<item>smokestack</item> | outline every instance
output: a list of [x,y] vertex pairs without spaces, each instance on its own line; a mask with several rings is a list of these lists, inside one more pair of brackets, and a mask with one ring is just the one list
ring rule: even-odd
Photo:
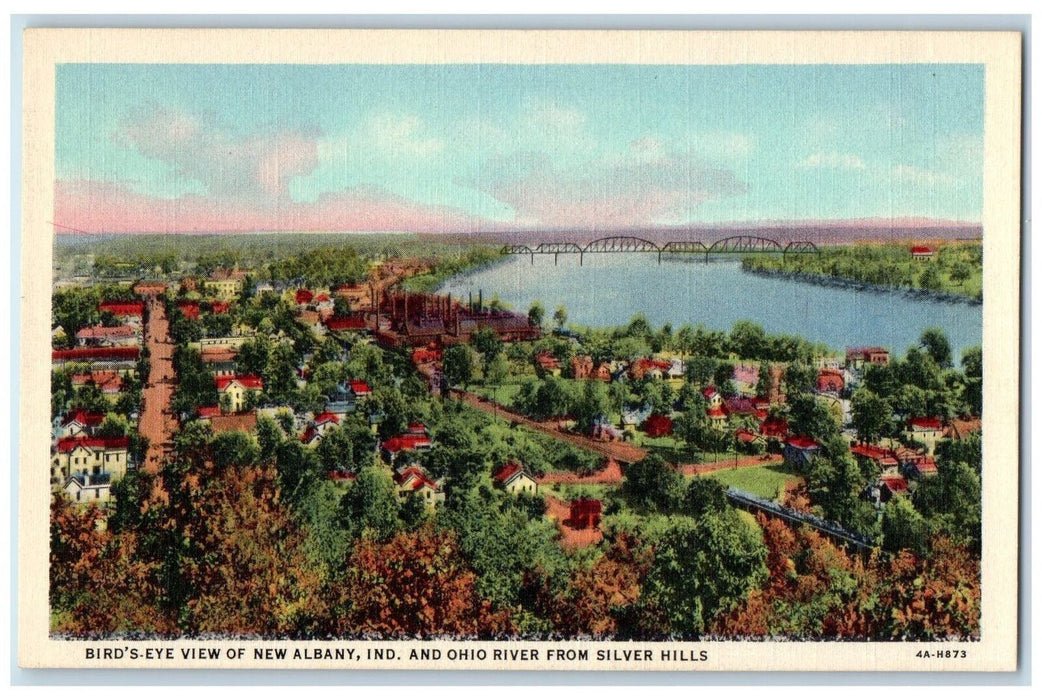
[[479,289],[479,299],[478,303],[479,307],[479,311],[482,312],[484,311],[483,298],[483,289]]

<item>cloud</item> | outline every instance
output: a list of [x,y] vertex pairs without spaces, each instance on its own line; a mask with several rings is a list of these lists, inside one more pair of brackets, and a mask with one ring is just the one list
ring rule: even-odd
[[529,152],[506,158],[491,159],[484,167],[482,181],[467,184],[512,207],[518,224],[586,228],[616,228],[652,225],[685,216],[702,203],[743,194],[747,188],[729,169],[707,167],[693,154],[672,151],[657,139],[645,137],[632,143],[626,154],[609,158],[593,158],[574,168],[560,168],[545,154]]
[[243,135],[234,134],[207,117],[161,107],[152,107],[125,121],[116,137],[118,141],[135,149],[144,156],[166,163],[178,176],[199,183],[208,195],[260,200],[288,197],[288,183],[291,178],[309,173],[317,166],[317,140],[315,135],[293,130]]
[[866,166],[862,159],[857,155],[849,153],[832,152],[817,152],[808,156],[797,164],[797,168],[843,170],[863,170]]
[[902,164],[898,164],[891,171],[891,175],[897,180],[918,185],[932,186],[946,184],[950,184],[954,182],[954,177],[946,173],[925,169],[910,165]]
[[375,186],[365,186],[320,194],[315,202],[272,202],[261,204],[239,198],[223,198],[206,195],[188,195],[170,200],[132,191],[116,183],[75,180],[56,182],[54,221],[60,227],[94,233],[172,233],[282,231],[372,231],[445,232],[494,227],[492,223],[450,207],[426,205],[411,201]]
[[713,160],[743,158],[747,156],[755,150],[755,141],[750,135],[739,132],[729,131],[709,131],[694,133],[690,138],[692,152],[707,159]]

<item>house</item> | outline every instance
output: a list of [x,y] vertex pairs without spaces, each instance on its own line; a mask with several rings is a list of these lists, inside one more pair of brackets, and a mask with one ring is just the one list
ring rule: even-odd
[[950,420],[945,428],[943,435],[948,439],[957,440],[965,439],[972,434],[977,434],[981,432],[981,420],[978,416],[968,418],[954,418]]
[[929,454],[933,454],[937,443],[943,436],[944,430],[941,419],[933,417],[913,417],[908,420],[906,435],[907,439],[924,445]]
[[93,385],[98,387],[103,394],[111,398],[118,394],[122,391],[123,383],[123,377],[119,372],[111,370],[95,370],[90,372],[73,374],[70,379],[73,388],[77,388],[88,385]]
[[248,396],[259,394],[264,388],[262,379],[254,375],[228,375],[215,377],[216,388],[222,401],[227,397],[229,411],[234,413],[243,410]]
[[83,328],[76,333],[77,345],[81,347],[122,347],[137,346],[139,342],[139,329],[128,325],[111,327],[97,326]]
[[323,293],[316,296],[313,301],[316,310],[321,313],[324,312],[332,313],[334,309],[334,301],[328,294]]
[[409,423],[407,427],[407,434],[414,435],[429,435],[429,429],[423,422],[415,421]]
[[594,423],[591,429],[590,437],[596,440],[606,442],[616,442],[623,439],[623,434],[617,429],[605,421],[599,420]]
[[762,435],[746,429],[738,429],[735,433],[735,437],[738,442],[747,445],[766,445],[767,439]]
[[880,501],[884,504],[894,497],[906,495],[910,492],[907,480],[903,477],[898,475],[887,475],[882,477],[879,482],[880,494]]
[[893,450],[888,449],[881,446],[869,444],[855,444],[850,449],[851,454],[855,456],[860,463],[868,462],[881,473],[894,475],[899,473],[899,463]]
[[96,413],[89,413],[80,409],[72,409],[61,422],[60,431],[60,437],[74,437],[82,435],[87,436],[93,435],[94,431],[105,420],[105,415]]
[[866,364],[871,365],[879,365],[884,366],[890,364],[890,356],[889,352],[886,348],[878,347],[852,347],[846,349],[846,361],[847,367],[852,367],[859,370],[863,368]]
[[353,397],[357,401],[371,396],[372,391],[368,383],[362,380],[349,380],[347,387]]
[[312,420],[302,436],[301,440],[304,444],[311,445],[317,444],[326,435],[328,431],[336,427],[340,424],[340,418],[333,412],[326,411],[315,416]]
[[206,282],[206,288],[218,298],[223,301],[232,301],[239,297],[243,290],[247,275],[246,271],[237,269],[216,269],[210,276]]
[[575,529],[595,529],[599,527],[601,515],[602,504],[600,500],[584,497],[578,499],[571,501],[569,508],[569,515],[568,524]]
[[637,380],[646,378],[657,379],[662,379],[672,364],[664,360],[659,360],[648,358],[639,358],[630,364],[629,370],[629,374],[632,379]]
[[426,435],[422,435],[402,434],[385,440],[381,445],[381,450],[385,459],[389,464],[393,464],[400,453],[411,451],[424,451],[429,450],[432,446],[432,441],[430,437]]
[[914,246],[909,249],[913,259],[918,261],[933,259],[937,253],[933,248],[926,246]]
[[206,406],[204,407],[199,407],[196,411],[198,420],[209,423],[211,419],[216,416],[220,416],[222,412],[219,406]]
[[920,450],[914,450],[907,448],[900,448],[894,452],[900,465],[901,474],[912,479],[919,479],[932,477],[938,474],[935,458]]
[[120,479],[125,475],[128,465],[129,441],[128,437],[99,438],[80,435],[75,437],[66,437],[58,440],[52,459],[51,472],[51,483],[54,488],[64,484],[65,480],[74,473],[109,474],[113,481]]
[[430,508],[435,508],[444,502],[445,494],[440,484],[432,479],[420,465],[413,465],[403,469],[396,473],[395,478],[399,498],[403,500],[411,494],[415,494]]
[[841,370],[829,368],[821,368],[819,371],[816,386],[818,392],[825,393],[838,393],[844,390],[845,384],[844,374]]
[[719,408],[723,402],[723,398],[717,389],[714,385],[709,385],[702,390],[703,397],[705,398],[710,409],[715,408]]
[[80,472],[68,476],[64,481],[62,489],[71,501],[78,503],[104,502],[110,500],[112,480],[109,473],[104,472],[96,474]]
[[635,427],[644,423],[651,414],[652,410],[650,406],[645,405],[640,407],[627,406],[623,408],[621,416],[623,427]]
[[493,481],[496,486],[512,494],[519,493],[525,493],[534,494],[538,492],[538,485],[533,476],[526,468],[514,462],[510,462],[504,465],[493,474]]
[[210,303],[210,312],[215,315],[222,315],[228,313],[230,309],[230,302],[226,301],[214,301]]
[[113,347],[80,347],[69,349],[52,351],[52,368],[60,368],[69,363],[87,363],[99,368],[110,369],[133,369],[140,357],[140,348],[136,346],[117,346]]
[[98,305],[98,311],[102,313],[107,313],[111,314],[123,324],[137,327],[141,327],[144,311],[144,303],[139,301],[133,302],[103,301]]
[[588,355],[576,355],[571,360],[572,377],[576,379],[590,379],[593,373],[594,365],[592,357]]
[[310,290],[301,288],[297,290],[294,295],[294,300],[297,306],[305,306],[311,303],[315,295]]
[[217,376],[224,376],[235,375],[237,371],[237,362],[238,348],[227,346],[206,346],[200,348],[200,354],[201,360],[205,366]]
[[328,396],[325,408],[326,412],[334,414],[341,419],[345,418],[347,414],[352,413],[355,409],[355,397],[346,384],[339,384],[332,393]]
[[647,417],[642,426],[642,430],[650,437],[660,437],[672,435],[673,430],[673,422],[670,417],[662,414],[652,414]]
[[441,361],[442,357],[442,352],[433,344],[427,347],[414,349],[412,353],[412,361],[414,365],[431,364]]
[[740,396],[730,397],[725,399],[722,407],[728,415],[743,416],[751,416],[758,417],[758,410],[753,401],[749,398]]
[[727,417],[727,412],[722,406],[718,405],[714,406],[710,406],[707,410],[707,416],[714,428],[722,429],[726,427]]
[[775,439],[780,441],[784,441],[788,435],[788,424],[786,420],[779,418],[770,418],[770,417],[761,422],[760,427],[760,432],[766,439]]
[[295,315],[298,322],[307,327],[319,335],[324,335],[328,328],[323,324],[323,320],[319,312],[311,309],[303,309],[297,311]]
[[809,464],[810,460],[818,454],[821,446],[817,442],[810,438],[805,436],[794,436],[787,439],[784,445],[783,453],[785,460],[800,467],[805,467]]
[[754,397],[759,381],[759,367],[755,365],[740,364],[735,366],[732,378],[739,393]]
[[535,359],[537,366],[542,372],[555,376],[560,376],[561,372],[560,362],[551,354],[547,351],[543,351],[536,354]]

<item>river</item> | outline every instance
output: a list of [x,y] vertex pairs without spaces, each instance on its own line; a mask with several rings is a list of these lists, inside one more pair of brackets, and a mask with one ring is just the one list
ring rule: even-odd
[[761,324],[767,332],[797,335],[840,351],[849,346],[880,345],[900,354],[917,342],[924,328],[936,326],[946,330],[956,363],[965,349],[982,343],[982,309],[980,305],[910,298],[899,292],[834,288],[744,272],[739,260],[704,262],[664,260],[658,265],[653,255],[625,254],[590,254],[580,267],[577,255],[561,255],[556,266],[552,255],[535,256],[534,266],[527,256],[512,256],[500,264],[451,278],[437,290],[463,299],[482,290],[486,301],[494,296],[517,310],[526,311],[535,300],[542,301],[549,319],[560,304],[568,311],[568,323],[583,326],[623,325],[640,312],[657,328],[669,321],[675,330],[683,324],[702,324],[711,329],[729,331],[736,321],[746,319]]

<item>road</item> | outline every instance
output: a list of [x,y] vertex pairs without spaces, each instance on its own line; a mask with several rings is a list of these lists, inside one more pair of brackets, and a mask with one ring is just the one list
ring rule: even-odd
[[165,460],[171,454],[173,437],[179,426],[177,417],[170,412],[170,405],[176,382],[173,360],[174,345],[169,335],[169,325],[162,296],[150,295],[145,297],[148,311],[144,332],[146,345],[149,351],[150,371],[143,390],[143,406],[139,423],[139,433],[148,440],[148,448],[142,470],[154,474],[159,473]]

